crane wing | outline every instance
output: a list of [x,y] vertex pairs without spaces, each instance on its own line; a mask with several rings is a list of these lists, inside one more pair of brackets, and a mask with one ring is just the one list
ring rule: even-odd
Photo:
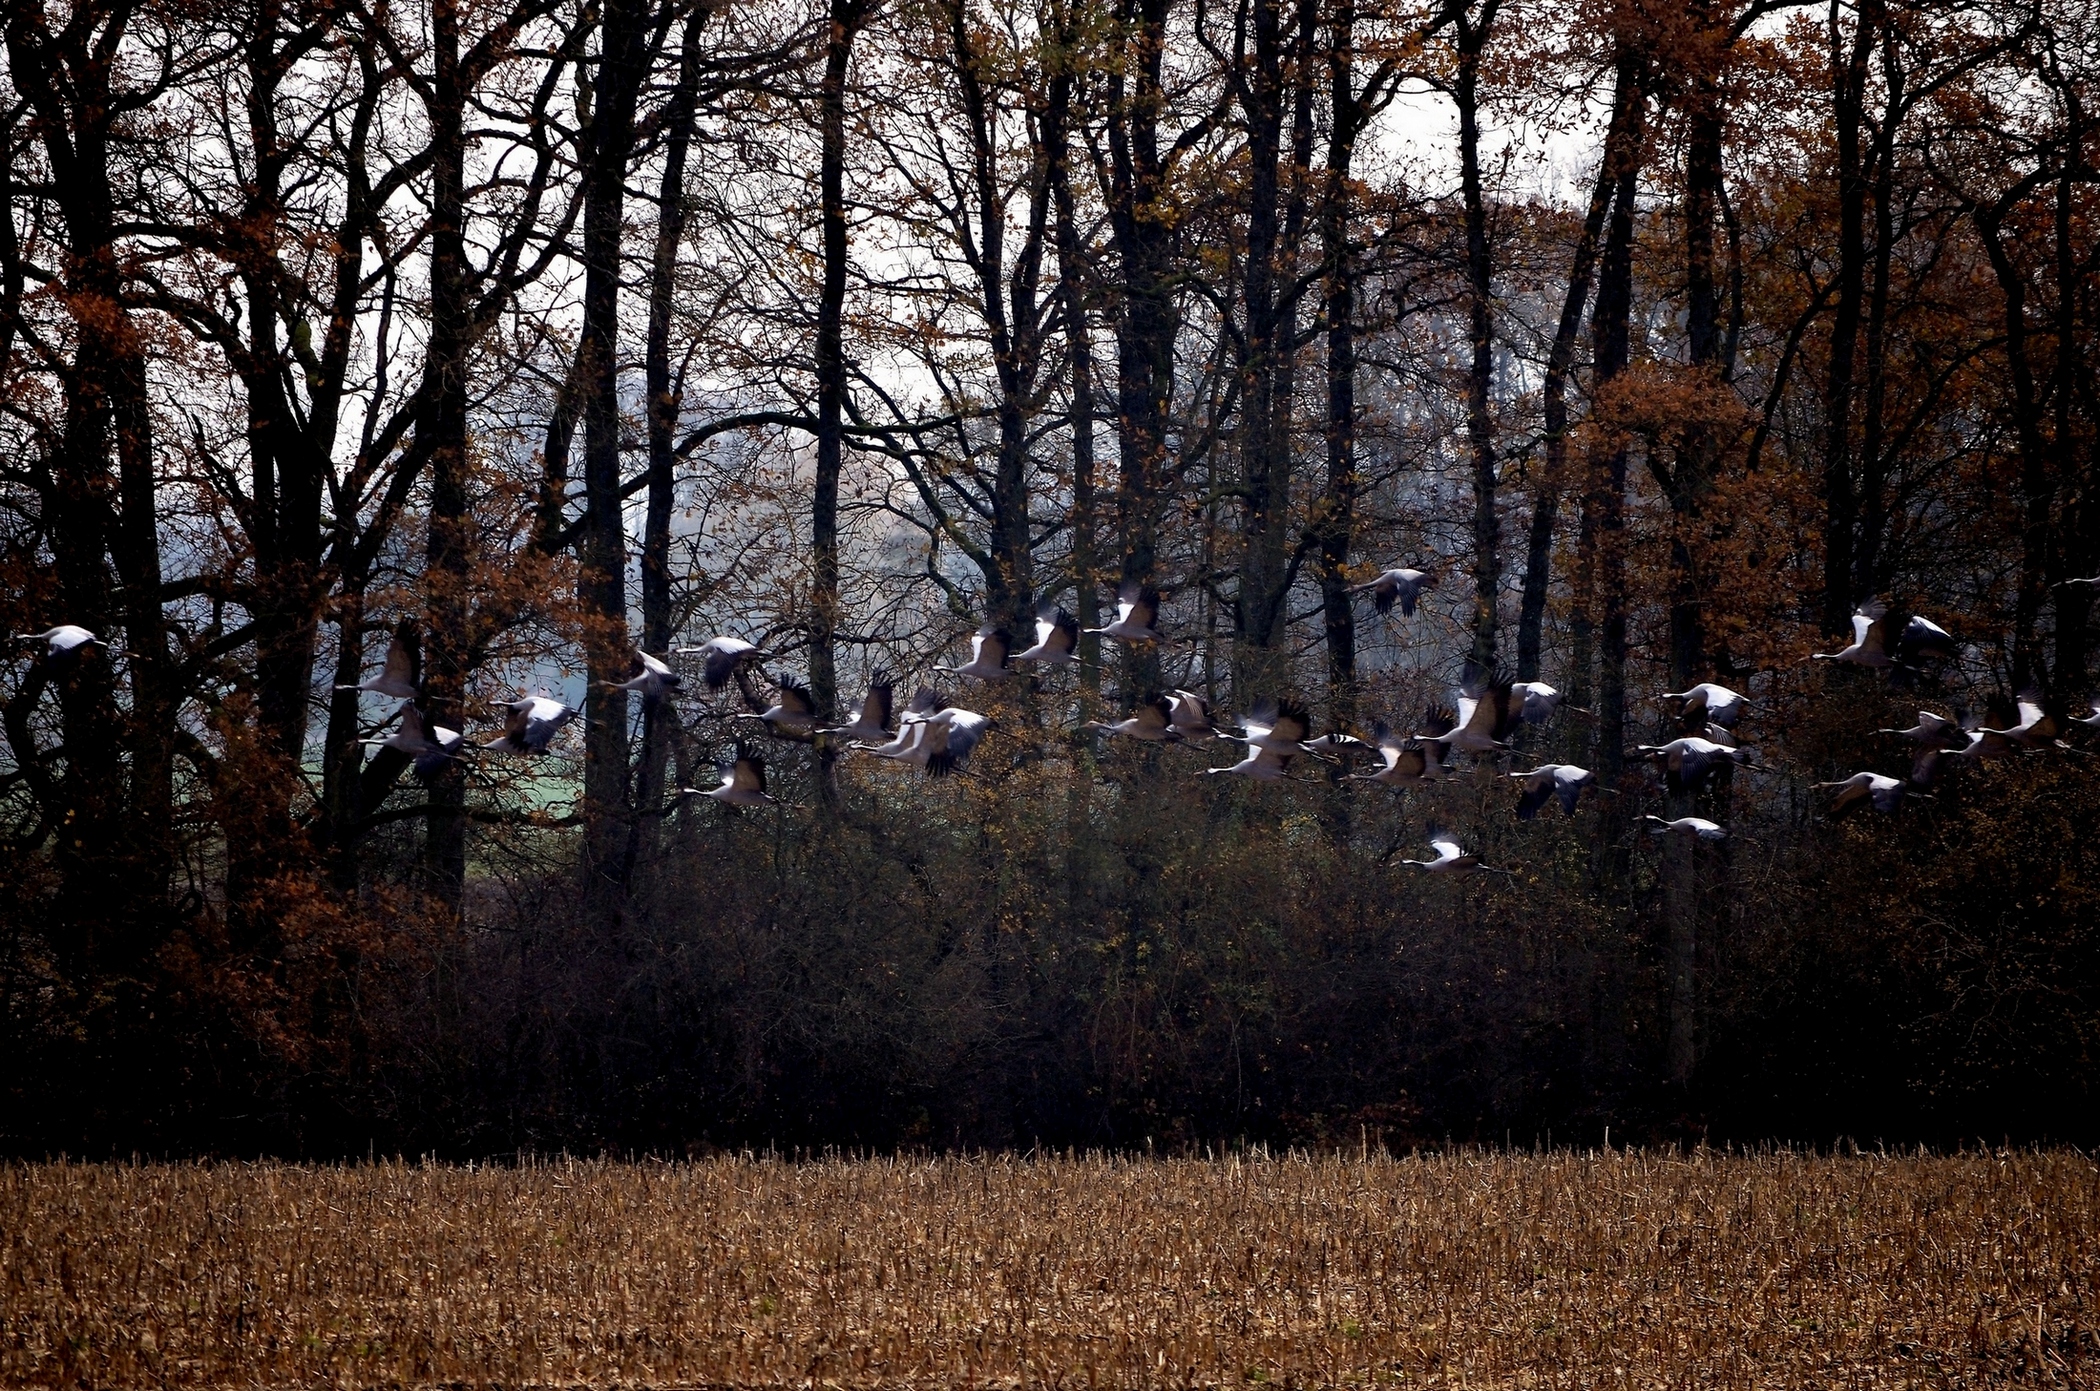
[[382,680],[388,687],[409,690],[420,689],[420,644],[418,631],[412,620],[404,619],[398,626],[390,643],[382,671]]
[[1286,753],[1280,753],[1268,748],[1256,749],[1255,755],[1251,762],[1257,775],[1267,775],[1280,777],[1286,774],[1294,755]]
[[1310,735],[1312,722],[1310,713],[1304,706],[1292,701],[1284,701],[1279,704],[1272,731],[1278,738],[1290,742],[1302,742]]
[[876,729],[887,729],[891,724],[894,688],[892,679],[887,672],[878,671],[872,679],[862,707],[861,724]]
[[1515,813],[1519,820],[1531,820],[1554,794],[1554,787],[1551,769],[1546,768],[1524,776],[1524,790],[1516,806]]

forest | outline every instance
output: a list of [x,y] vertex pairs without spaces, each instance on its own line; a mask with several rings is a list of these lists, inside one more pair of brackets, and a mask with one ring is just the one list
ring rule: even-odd
[[2100,1141],[2100,714],[2090,671],[2100,585],[2100,10],[2076,0],[0,0],[0,624],[0,1152],[17,1155],[701,1154],[727,1150],[1598,1143]]

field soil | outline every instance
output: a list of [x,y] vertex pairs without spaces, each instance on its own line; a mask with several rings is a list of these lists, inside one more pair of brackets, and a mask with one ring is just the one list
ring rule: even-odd
[[0,1167],[0,1386],[532,1385],[765,1387],[1331,1385],[1538,1387],[2100,1386],[2100,1167],[2076,1152],[2059,1151],[1932,1157],[1609,1153],[1136,1161],[1095,1158],[537,1163],[516,1166],[38,1165]]

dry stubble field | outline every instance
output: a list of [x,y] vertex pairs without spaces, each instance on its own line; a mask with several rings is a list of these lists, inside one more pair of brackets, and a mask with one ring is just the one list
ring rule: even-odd
[[0,1384],[100,1386],[525,1384],[862,1387],[920,1385],[1857,1386],[2100,1385],[2100,1168],[2062,1151],[1926,1158],[1631,1153],[1144,1161],[1093,1159],[545,1164],[525,1167],[0,1166]]

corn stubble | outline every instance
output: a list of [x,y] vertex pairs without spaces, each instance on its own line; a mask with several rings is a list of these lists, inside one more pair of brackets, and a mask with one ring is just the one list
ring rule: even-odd
[[2100,1170],[2071,1151],[1925,1158],[1620,1154],[1125,1161],[1099,1159],[535,1164],[517,1168],[41,1165],[0,1168],[0,1383],[62,1385],[404,1384],[805,1386],[994,1385],[1854,1386],[2091,1385],[2100,1368],[2094,1305],[2100,1282]]

